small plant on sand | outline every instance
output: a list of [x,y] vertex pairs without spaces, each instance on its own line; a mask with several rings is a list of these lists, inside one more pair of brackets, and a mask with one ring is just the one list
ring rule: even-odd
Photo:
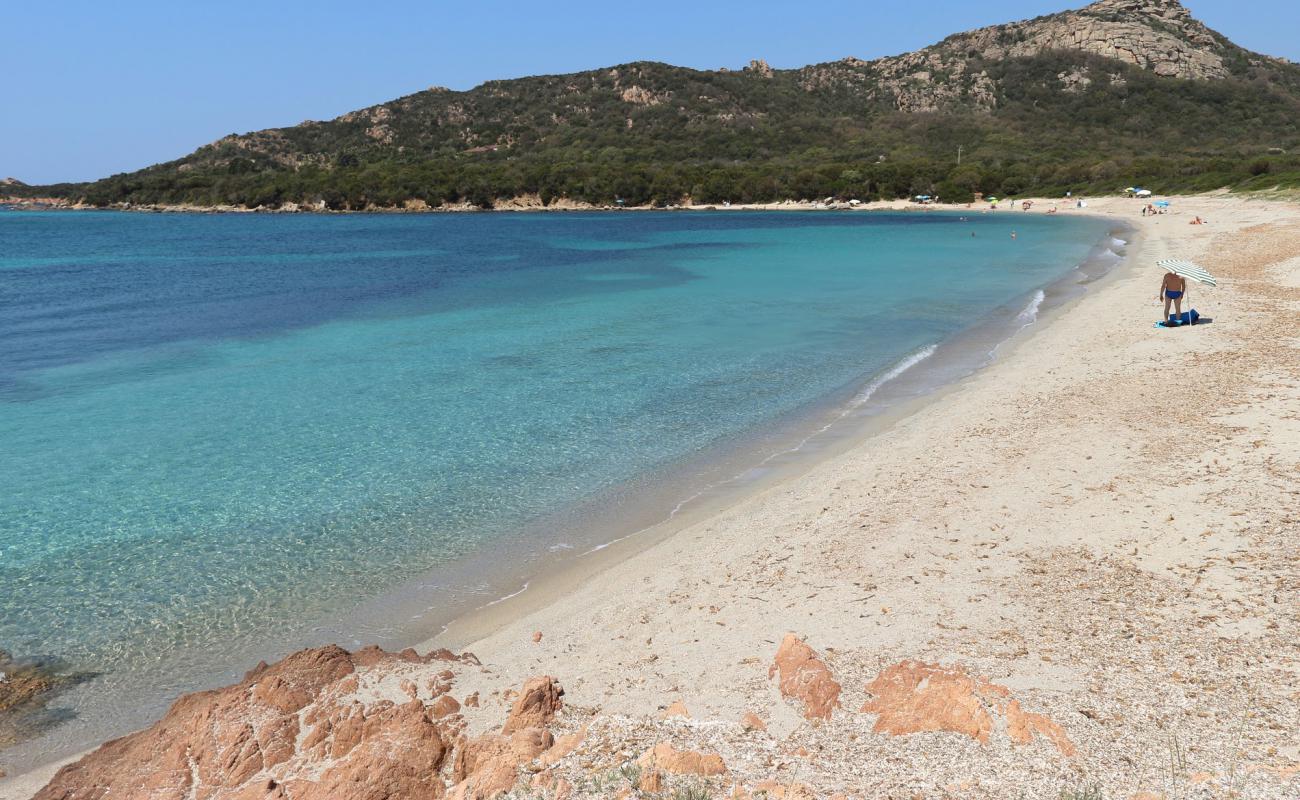
[[630,761],[620,765],[617,771],[620,776],[627,782],[634,786],[638,785],[642,774],[642,767],[635,762]]
[[1086,786],[1064,789],[1060,794],[1060,800],[1105,800],[1105,796],[1099,784],[1090,784]]
[[700,785],[676,787],[671,796],[672,800],[710,800],[712,795],[706,786]]
[[642,770],[641,766],[632,761],[628,761],[615,768],[588,777],[579,787],[583,790],[596,793],[603,793],[607,790],[616,790],[629,784],[635,787],[639,782]]
[[1181,783],[1188,769],[1187,752],[1176,735],[1171,735],[1168,741],[1168,750],[1169,780],[1175,787]]
[[1247,721],[1254,716],[1252,708],[1254,704],[1254,695],[1253,690],[1249,696],[1241,718],[1234,732],[1231,743],[1230,760],[1227,768],[1228,784],[1228,791],[1230,796],[1235,794],[1239,768],[1244,752],[1242,748],[1242,740]]

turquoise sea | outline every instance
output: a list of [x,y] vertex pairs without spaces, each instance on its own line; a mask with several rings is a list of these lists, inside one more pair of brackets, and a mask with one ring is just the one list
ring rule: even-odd
[[[571,527],[540,524],[611,492],[635,495],[652,480],[819,409],[849,401],[902,362],[998,313],[1030,320],[1040,289],[1065,275],[1108,239],[1108,222],[1018,214],[776,212],[307,216],[0,212],[0,648],[22,657],[52,657],[98,676],[55,700],[47,721],[67,720],[0,757],[10,765],[72,750],[146,721],[178,692],[229,679],[258,660],[319,639],[413,641],[431,633],[440,607],[488,602],[499,593],[491,568],[521,570],[520,560],[581,545]],[[423,587],[425,615],[357,615],[398,585]],[[456,565],[487,552],[506,554],[461,577]]]

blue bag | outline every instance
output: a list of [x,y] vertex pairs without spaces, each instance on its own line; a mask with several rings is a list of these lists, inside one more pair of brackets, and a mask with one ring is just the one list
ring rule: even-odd
[[1194,309],[1178,315],[1169,314],[1168,325],[1174,325],[1195,324],[1200,318],[1200,314]]

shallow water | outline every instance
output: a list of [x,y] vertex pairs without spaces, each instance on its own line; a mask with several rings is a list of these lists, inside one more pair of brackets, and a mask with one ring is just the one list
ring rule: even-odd
[[0,648],[19,655],[48,654],[103,676],[64,699],[58,713],[79,715],[42,752],[82,746],[129,720],[109,707],[128,684],[159,702],[205,681],[196,665],[227,671],[275,643],[307,642],[327,623],[402,581],[528,531],[532,547],[564,547],[566,533],[527,524],[711,451],[882,375],[1008,302],[1036,305],[1035,291],[1079,263],[1108,230],[1107,222],[1014,214],[694,213],[282,216],[0,212]]

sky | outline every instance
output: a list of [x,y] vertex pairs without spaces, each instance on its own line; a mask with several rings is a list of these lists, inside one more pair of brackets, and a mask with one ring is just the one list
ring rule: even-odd
[[[742,67],[752,58],[762,58],[779,69],[853,56],[868,59],[917,49],[959,31],[1083,6],[1088,0],[924,0],[821,0],[817,2],[701,0],[623,3],[559,0],[540,2],[495,0],[348,2],[337,0],[229,0],[210,2],[139,0],[0,1],[0,70],[0,174],[32,183],[90,180],[176,158],[227,134],[329,118],[433,86],[468,89],[486,80],[590,69],[638,60],[656,60],[694,68]],[[1199,19],[1248,49],[1300,61],[1300,3],[1295,0],[1183,0]]]

